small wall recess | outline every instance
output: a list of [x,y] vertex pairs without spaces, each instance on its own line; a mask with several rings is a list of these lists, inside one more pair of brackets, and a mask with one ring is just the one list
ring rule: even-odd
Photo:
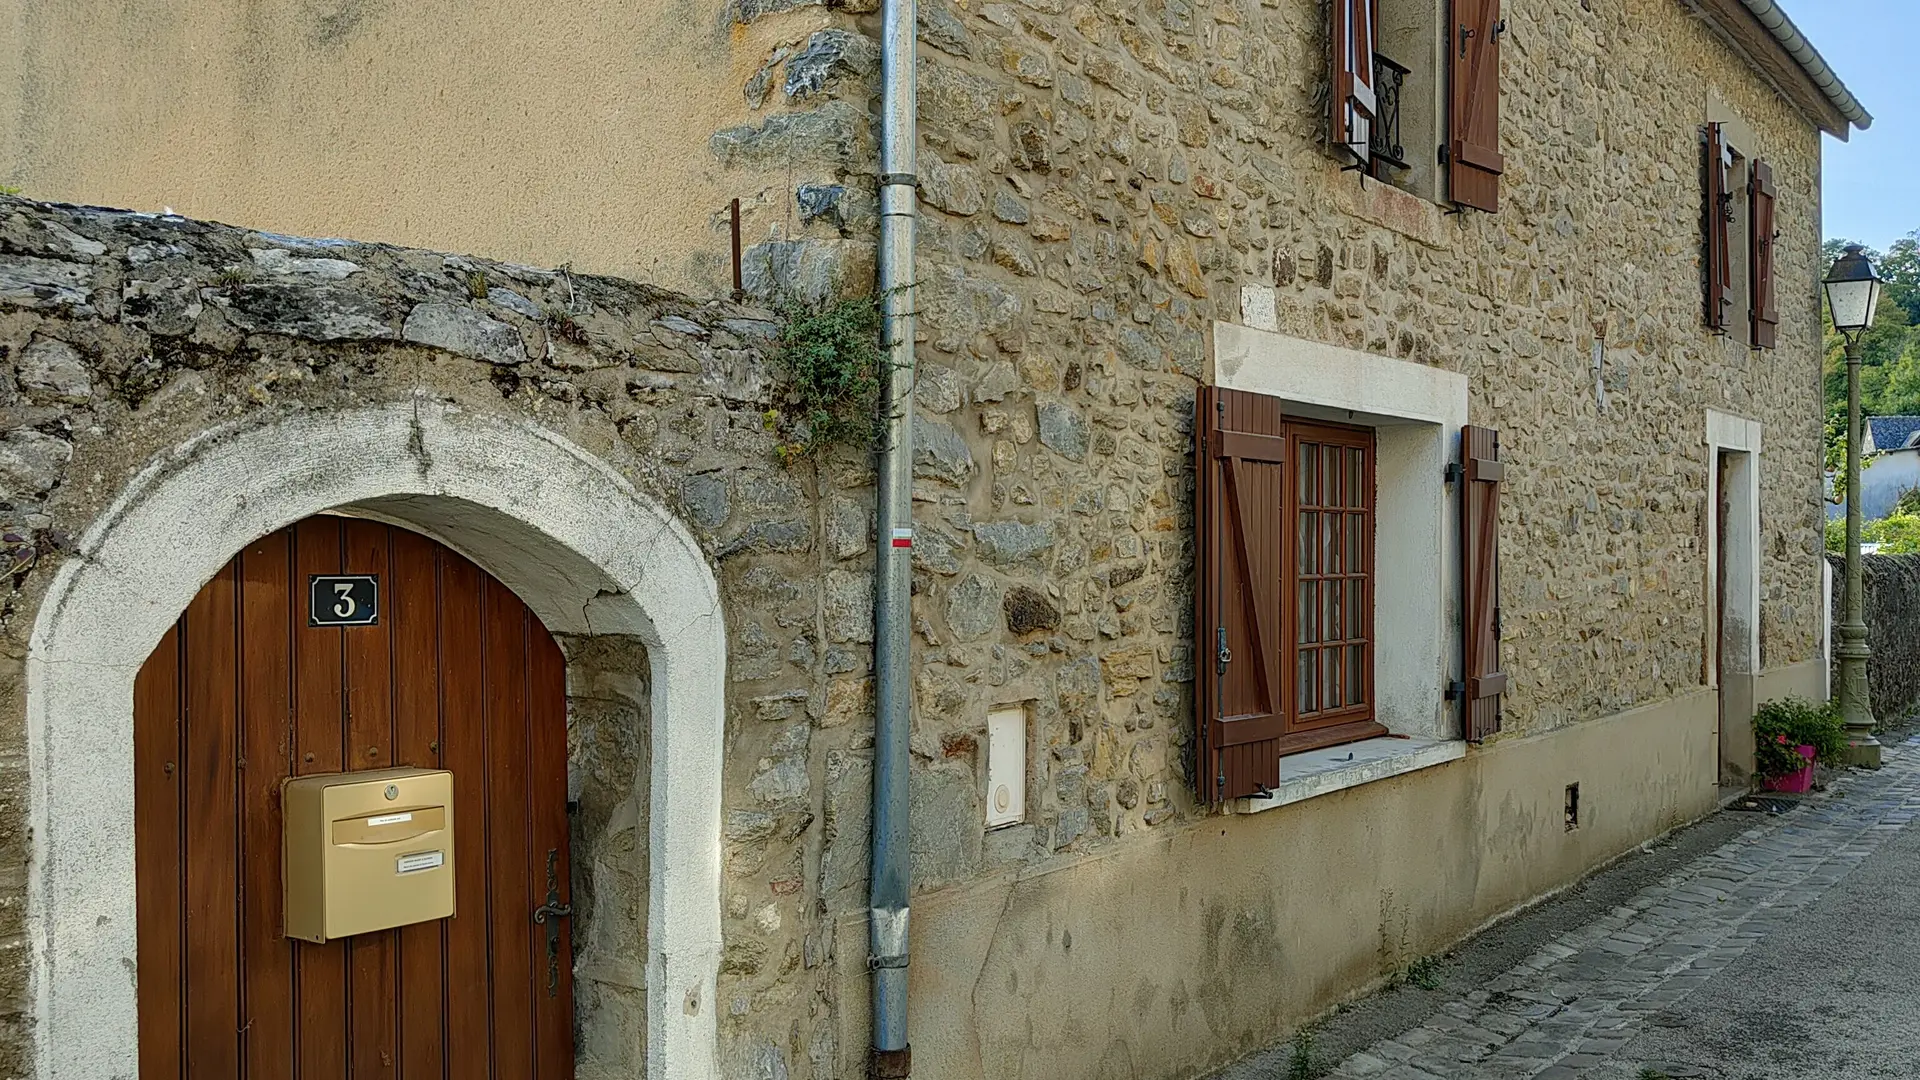
[[1576,782],[1565,786],[1565,829],[1570,832],[1576,830],[1579,824],[1580,798],[1579,784]]
[[986,800],[985,823],[988,830],[1024,822],[1025,810],[1027,742],[1027,718],[1024,704],[996,708],[989,713],[986,773]]

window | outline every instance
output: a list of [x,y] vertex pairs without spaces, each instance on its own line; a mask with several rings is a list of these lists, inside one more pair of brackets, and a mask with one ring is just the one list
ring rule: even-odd
[[[1373,610],[1371,586],[1374,540],[1374,433],[1289,420],[1287,425],[1295,481],[1288,493],[1295,527],[1284,573],[1294,595],[1292,644],[1294,681],[1293,707],[1286,724],[1287,733],[1314,731],[1373,720],[1371,648]],[[1368,737],[1365,730],[1338,736],[1342,739]]]
[[1751,138],[1736,121],[1709,122],[1702,135],[1705,153],[1703,193],[1704,232],[1705,320],[1710,330],[1742,340],[1752,349],[1772,349],[1776,345],[1778,317],[1775,301],[1773,252],[1776,229],[1774,214],[1776,190],[1770,163],[1751,156],[1744,147],[1751,147]]
[[1279,398],[1209,386],[1200,393],[1196,634],[1208,661],[1198,672],[1196,694],[1201,720],[1200,793],[1210,801],[1260,794],[1277,786],[1280,756],[1388,733],[1375,716],[1374,675],[1375,434],[1372,430],[1284,417]]
[[1346,166],[1429,199],[1492,212],[1498,209],[1499,179],[1504,169],[1499,133],[1500,42],[1506,31],[1499,0],[1329,0],[1330,144]]

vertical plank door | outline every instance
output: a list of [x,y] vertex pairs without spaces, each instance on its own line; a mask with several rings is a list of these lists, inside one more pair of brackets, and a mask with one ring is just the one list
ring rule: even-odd
[[[232,1077],[248,1080],[458,1080],[491,1077],[569,1080],[573,1066],[570,938],[563,923],[554,938],[532,918],[549,893],[549,865],[563,905],[568,899],[564,661],[550,633],[513,593],[460,555],[424,537],[379,522],[320,515],[252,543],[208,583],[150,656],[136,682],[134,724],[140,1063],[143,1078]],[[397,766],[444,767],[455,774],[456,910],[452,918],[315,945],[285,939],[282,929],[280,785],[291,776]],[[310,626],[310,577],[343,573],[378,576],[380,617],[365,627]]]

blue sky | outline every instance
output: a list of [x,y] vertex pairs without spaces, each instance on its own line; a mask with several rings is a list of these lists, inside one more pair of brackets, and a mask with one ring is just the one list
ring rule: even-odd
[[1869,131],[1854,133],[1849,143],[1825,138],[1824,235],[1858,240],[1883,251],[1890,242],[1920,227],[1920,82],[1914,69],[1920,62],[1920,3],[1915,0],[1777,0],[1875,119]]

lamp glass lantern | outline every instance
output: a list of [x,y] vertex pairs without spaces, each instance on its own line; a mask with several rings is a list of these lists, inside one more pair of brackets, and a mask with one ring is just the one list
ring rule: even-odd
[[1848,245],[1823,282],[1834,327],[1840,333],[1850,338],[1857,338],[1871,326],[1882,289],[1883,280],[1860,245]]

